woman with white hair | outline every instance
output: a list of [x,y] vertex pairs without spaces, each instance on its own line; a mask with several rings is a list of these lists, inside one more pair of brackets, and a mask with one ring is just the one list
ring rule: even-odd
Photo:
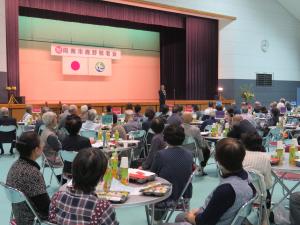
[[43,131],[41,135],[41,140],[43,148],[43,151],[48,161],[53,165],[58,166],[62,166],[62,163],[58,155],[58,151],[62,148],[62,146],[59,140],[56,132],[57,122],[57,115],[53,112],[47,112],[42,116],[43,123],[44,123],[46,128]]
[[80,115],[82,122],[85,122],[88,118],[88,106],[86,105],[82,105],[80,109],[81,112]]
[[97,111],[95,109],[92,109],[88,110],[87,116],[87,120],[82,124],[82,126],[81,130],[85,131],[87,130],[98,131],[101,125],[100,124],[95,122],[97,117]]

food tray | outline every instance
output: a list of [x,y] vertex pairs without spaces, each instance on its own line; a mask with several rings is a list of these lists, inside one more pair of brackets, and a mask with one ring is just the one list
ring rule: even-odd
[[143,184],[152,181],[154,181],[156,177],[156,174],[150,172],[137,169],[129,169],[129,181],[135,183]]
[[155,196],[159,197],[163,196],[168,193],[171,189],[171,185],[169,184],[157,184],[157,185],[147,188],[142,189],[141,191],[143,194],[144,195],[151,196]]
[[113,203],[123,203],[127,201],[129,194],[129,192],[123,191],[110,191],[106,192],[100,191],[96,193],[98,197],[98,198],[107,200]]

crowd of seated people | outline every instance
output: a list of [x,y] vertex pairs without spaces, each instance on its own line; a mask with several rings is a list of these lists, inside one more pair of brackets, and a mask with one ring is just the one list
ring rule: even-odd
[[240,141],[230,138],[225,138],[218,142],[216,148],[216,153],[215,157],[218,164],[220,177],[220,183],[207,198],[203,206],[199,208],[193,209],[187,213],[180,214],[177,216],[175,225],[200,225],[211,224],[226,225],[231,224],[240,208],[248,201],[254,197],[256,193],[255,188],[251,182],[249,175],[244,169],[242,164],[246,153],[244,146]]
[[[204,159],[201,166],[205,166],[210,157],[210,148],[208,142],[200,135],[205,127],[219,121],[216,117],[216,111],[226,111],[224,119],[231,126],[227,137],[217,143],[215,157],[220,170],[221,180],[219,185],[208,197],[205,203],[201,208],[192,210],[184,215],[177,216],[177,223],[194,224],[230,224],[240,207],[254,196],[255,192],[249,180],[247,169],[255,170],[262,175],[265,185],[269,204],[271,199],[269,190],[272,186],[271,169],[269,161],[262,144],[262,138],[259,134],[255,122],[255,117],[265,117],[267,126],[274,126],[279,122],[280,110],[286,102],[280,101],[280,105],[274,102],[270,104],[269,110],[259,102],[255,102],[253,109],[247,103],[242,103],[240,109],[236,105],[232,105],[228,108],[210,103],[207,109],[202,113],[197,106],[193,106],[193,112],[183,112],[183,107],[178,105],[174,106],[171,113],[167,105],[161,105],[161,113],[157,114],[152,108],[147,108],[144,116],[141,112],[141,106],[137,105],[133,108],[132,104],[128,104],[124,112],[125,116],[125,123],[120,123],[116,114],[112,112],[112,106],[106,107],[106,114],[112,116],[111,134],[119,133],[120,138],[126,140],[130,131],[144,130],[152,135],[148,142],[150,146],[148,155],[146,155],[139,168],[154,172],[159,176],[169,181],[173,186],[171,196],[163,202],[156,204],[155,219],[159,220],[166,208],[171,207],[176,200],[191,174],[194,167],[193,154],[182,146],[186,137],[193,137],[197,144],[198,149],[201,149]],[[37,132],[24,132],[18,140],[16,147],[21,156],[12,167],[7,178],[7,184],[24,192],[32,201],[36,208],[43,218],[47,218],[50,203],[49,221],[59,224],[86,224],[88,220],[92,224],[118,224],[115,213],[109,203],[98,199],[94,194],[95,186],[103,178],[107,165],[107,161],[103,155],[91,147],[90,139],[80,136],[80,131],[89,130],[97,132],[101,129],[101,123],[96,110],[84,105],[79,112],[76,105],[62,105],[62,112],[59,117],[46,106],[42,111],[42,119],[37,122],[38,126],[44,125],[45,127],[39,137]],[[43,176],[39,172],[39,166],[34,162],[42,153],[52,165],[62,166],[59,154],[60,150],[74,151],[78,153],[73,163],[64,163],[63,172],[69,174],[73,179],[73,187],[63,192],[57,192],[50,201],[44,186]],[[26,222],[34,219],[28,208],[23,205],[14,205],[13,210],[17,221],[24,216],[26,223],[21,221],[16,224],[30,224]],[[18,167],[27,168],[31,175],[24,178],[15,175],[18,171]],[[6,109],[1,109],[0,125],[5,125],[4,120],[8,121],[8,114]],[[192,190],[191,185],[183,196],[188,199],[192,197]],[[89,203],[82,209],[76,204],[76,200]],[[194,118],[194,113],[197,120],[202,120],[201,125],[191,125]],[[25,190],[23,186],[32,185],[33,177],[36,183],[32,189]],[[62,136],[58,129],[65,129],[66,133]],[[82,213],[78,213],[81,209],[87,214],[83,218]],[[44,203],[37,202],[44,198]],[[25,114],[30,114],[28,109]],[[94,168],[99,168],[97,173]]]

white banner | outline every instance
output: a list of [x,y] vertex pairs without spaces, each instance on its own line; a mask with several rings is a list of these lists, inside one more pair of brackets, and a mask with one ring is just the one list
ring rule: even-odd
[[104,48],[90,47],[84,46],[68,45],[56,44],[52,44],[51,47],[51,55],[56,56],[62,56],[83,57],[91,58],[114,59],[121,59],[121,51],[117,49]]
[[65,55],[62,60],[63,74],[70,75],[87,75],[89,74],[88,67],[88,58],[70,57],[66,57]]
[[111,59],[105,59],[93,58],[89,58],[89,75],[96,76],[111,76],[112,74],[112,66]]

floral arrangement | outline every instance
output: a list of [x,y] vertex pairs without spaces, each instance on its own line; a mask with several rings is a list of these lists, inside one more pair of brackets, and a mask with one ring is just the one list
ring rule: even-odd
[[244,100],[244,101],[248,103],[249,102],[253,99],[254,99],[255,96],[252,90],[252,87],[249,85],[245,85],[241,87],[241,96]]

